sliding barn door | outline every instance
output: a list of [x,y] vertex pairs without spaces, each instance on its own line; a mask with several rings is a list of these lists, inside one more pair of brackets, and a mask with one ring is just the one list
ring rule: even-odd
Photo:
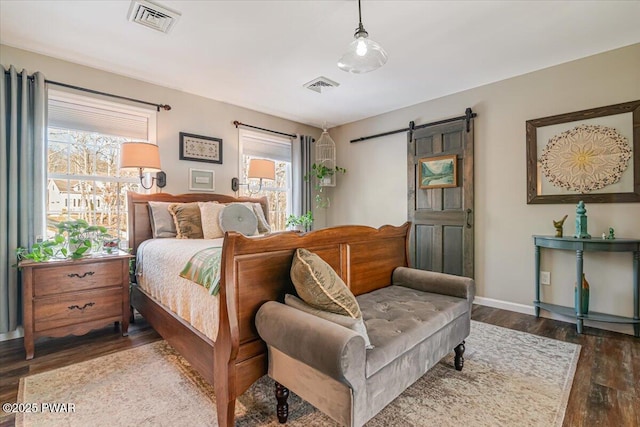
[[[413,267],[421,269],[469,277],[474,276],[474,245],[473,154],[473,121],[461,120],[454,122],[426,127],[409,132],[408,145],[408,219],[413,223],[410,245],[410,254]],[[420,160],[438,157],[455,154],[457,167],[457,186],[446,188],[420,188],[421,178],[421,169]],[[426,169],[423,176],[427,176],[432,172]],[[427,178],[423,183],[429,183]]]

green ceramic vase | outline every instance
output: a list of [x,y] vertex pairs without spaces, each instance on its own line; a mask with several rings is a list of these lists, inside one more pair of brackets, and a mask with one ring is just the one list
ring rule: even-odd
[[[586,279],[585,275],[583,273],[582,282],[582,293],[581,310],[582,314],[587,314],[589,310],[589,284]],[[579,305],[578,296],[578,291],[576,286],[574,289],[574,305],[576,313],[578,313],[578,303]]]

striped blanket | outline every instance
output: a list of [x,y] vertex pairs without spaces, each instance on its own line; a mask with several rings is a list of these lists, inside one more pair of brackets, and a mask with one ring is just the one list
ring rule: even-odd
[[180,273],[180,276],[203,286],[208,290],[210,295],[216,295],[219,293],[220,281],[221,247],[210,247],[202,250],[193,255]]

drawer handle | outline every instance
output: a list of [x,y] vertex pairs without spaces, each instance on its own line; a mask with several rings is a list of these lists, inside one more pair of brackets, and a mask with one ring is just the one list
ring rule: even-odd
[[91,271],[87,272],[85,272],[85,273],[81,275],[76,273],[68,274],[67,276],[71,278],[76,277],[80,278],[81,279],[87,276],[91,276],[95,274],[95,272]]
[[83,311],[88,307],[94,306],[95,304],[94,302],[90,302],[81,307],[78,305],[73,305],[68,307],[69,310],[77,309],[81,311]]

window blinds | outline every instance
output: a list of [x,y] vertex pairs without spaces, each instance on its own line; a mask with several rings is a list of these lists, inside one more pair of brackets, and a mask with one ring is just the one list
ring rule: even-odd
[[152,130],[150,117],[151,113],[112,109],[107,107],[86,105],[72,100],[49,99],[48,106],[48,123],[49,127],[72,129],[82,131],[96,132],[107,135],[125,137],[134,140],[141,140],[155,143],[155,122]]
[[254,135],[247,132],[243,132],[242,139],[242,150],[243,154],[253,157],[264,158],[279,161],[291,162],[292,157],[291,152],[291,141],[288,139],[269,136],[258,135]]

